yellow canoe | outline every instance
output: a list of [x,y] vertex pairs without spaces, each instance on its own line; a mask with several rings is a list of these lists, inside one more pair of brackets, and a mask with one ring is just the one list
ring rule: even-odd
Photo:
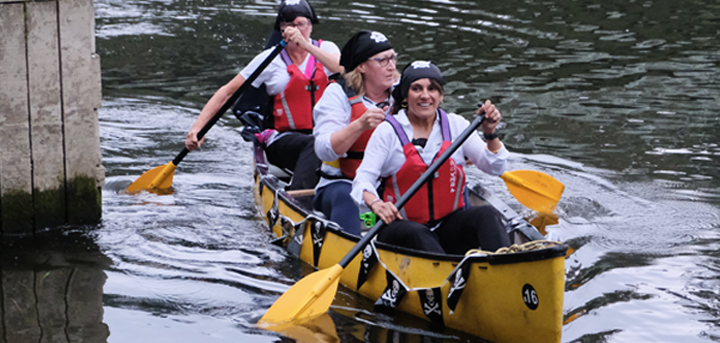
[[[470,201],[473,205],[488,203],[496,207],[507,219],[508,233],[518,249],[499,253],[478,252],[467,255],[443,255],[402,248],[377,242],[371,244],[344,269],[340,281],[343,285],[376,302],[380,306],[392,307],[426,320],[469,333],[494,342],[561,342],[565,272],[564,263],[567,245],[546,241],[541,234],[508,206],[477,186],[471,193]],[[277,238],[276,243],[284,246],[293,254],[316,268],[323,269],[336,265],[358,241],[358,237],[343,232],[333,223],[312,212],[310,206],[313,195],[293,196],[283,190],[283,183],[270,172],[261,147],[255,146],[255,200],[260,212]]]

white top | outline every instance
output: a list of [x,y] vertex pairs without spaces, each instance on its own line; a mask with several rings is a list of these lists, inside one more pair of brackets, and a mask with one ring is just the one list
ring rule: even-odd
[[[353,184],[351,195],[353,199],[360,207],[362,212],[369,210],[363,200],[363,192],[367,191],[379,197],[376,190],[380,183],[381,178],[385,178],[397,173],[406,160],[401,143],[391,124],[383,122],[374,131],[366,147],[363,160],[357,171]],[[495,154],[489,151],[479,134],[472,134],[468,138],[452,156],[456,164],[466,167],[465,156],[481,170],[489,174],[497,176],[501,175],[505,170],[506,162],[510,155],[504,144],[499,152]],[[439,120],[437,118],[424,148],[416,146],[421,157],[426,164],[430,165],[442,145],[442,134]],[[448,113],[449,127],[453,141],[469,126],[469,121],[459,115]],[[413,129],[404,110],[401,110],[395,117],[410,140],[413,136]]]
[[[316,154],[321,161],[331,162],[347,155],[337,155],[332,148],[330,139],[332,134],[346,127],[350,123],[352,111],[348,98],[341,85],[332,82],[326,89],[314,109],[314,119],[315,125],[313,130],[313,134],[315,138],[314,149]],[[342,174],[340,170],[327,164],[323,163],[321,167],[322,171],[330,175],[341,176]],[[343,179],[334,179],[332,180],[321,177],[319,182],[316,186],[316,190],[321,188],[332,182],[352,182],[351,180]],[[371,108],[376,107],[376,103],[363,95],[361,99],[366,108]],[[388,113],[392,105],[392,96],[385,100],[390,102]]]
[[[266,68],[257,78],[252,84],[256,88],[260,87],[263,83],[266,85],[267,91],[270,96],[275,96],[285,89],[290,79],[290,75],[287,72],[287,66],[279,53]],[[275,46],[264,51],[255,57],[239,74],[247,80],[250,76],[275,48]],[[335,43],[328,41],[322,41],[319,48],[331,54],[340,54],[340,50]],[[311,55],[308,53],[304,61],[298,68],[304,72]],[[332,72],[323,65],[326,76],[330,76]]]

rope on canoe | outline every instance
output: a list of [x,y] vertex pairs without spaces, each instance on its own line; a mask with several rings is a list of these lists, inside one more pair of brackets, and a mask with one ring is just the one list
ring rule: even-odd
[[541,240],[536,240],[524,243],[520,245],[514,244],[509,247],[503,247],[494,252],[485,251],[478,249],[472,249],[467,251],[465,255],[480,254],[490,255],[499,254],[508,254],[521,252],[528,251],[538,250],[543,249],[562,244],[562,243],[557,241]]

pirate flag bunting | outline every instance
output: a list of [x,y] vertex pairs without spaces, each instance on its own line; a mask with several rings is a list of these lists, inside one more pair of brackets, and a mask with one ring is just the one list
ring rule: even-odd
[[372,244],[367,244],[362,253],[362,257],[361,264],[359,270],[357,284],[357,290],[364,284],[371,269],[377,264],[378,260],[375,250]]
[[320,254],[324,241],[326,231],[326,227],[322,221],[311,221],[311,233],[313,248],[314,266],[318,267],[319,258]]
[[[286,239],[291,236],[294,231],[294,226],[298,226],[293,223],[290,219],[284,216],[280,216],[279,220],[283,235],[271,241],[271,243],[280,246],[284,246]],[[270,212],[273,210],[268,211],[268,216],[270,216]],[[273,221],[277,222],[277,218]]]
[[299,222],[301,223],[295,224],[294,229],[294,234],[292,238],[288,244],[287,250],[294,256],[299,257],[303,241],[306,222],[304,221]]
[[435,287],[437,288],[419,289],[418,293],[422,309],[425,315],[434,323],[443,324],[442,300],[441,287]]
[[387,285],[385,289],[379,299],[375,302],[374,306],[380,306],[390,308],[396,308],[405,296],[407,292],[405,286],[401,281],[397,279],[393,273],[388,270],[386,270]]
[[275,225],[276,224],[279,217],[279,210],[275,201],[269,210],[268,210],[266,214],[266,218],[268,219],[268,224],[270,229],[272,230]]
[[448,293],[447,302],[451,314],[454,311],[465,288],[470,271],[471,263],[464,263],[469,260],[465,258],[450,276],[450,289]]

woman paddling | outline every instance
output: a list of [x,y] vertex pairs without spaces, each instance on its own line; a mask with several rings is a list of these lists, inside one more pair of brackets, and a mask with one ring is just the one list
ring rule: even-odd
[[[483,171],[492,175],[502,175],[509,153],[494,133],[502,115],[489,100],[477,112],[485,112],[485,119],[481,126],[486,143],[477,134],[471,136],[400,211],[393,204],[427,168],[469,124],[467,120],[455,114],[447,114],[439,107],[443,99],[443,79],[439,68],[430,62],[417,61],[405,67],[399,84],[393,91],[395,116],[387,116],[386,120],[376,128],[367,145],[362,163],[358,169],[353,183],[352,196],[358,205],[369,208],[388,225],[377,236],[380,241],[413,249],[450,254],[464,254],[467,250],[475,248],[492,251],[511,244],[501,220],[502,216],[492,206],[465,207],[463,194],[466,181],[463,169],[466,157]],[[376,190],[382,178],[384,182],[384,191],[381,197]]]
[[326,217],[340,225],[344,231],[360,236],[361,224],[358,208],[350,196],[353,176],[363,157],[363,151],[373,129],[383,121],[392,104],[391,92],[393,84],[401,77],[396,68],[397,55],[386,37],[380,32],[363,31],[354,35],[343,48],[340,63],[346,69],[342,80],[330,84],[314,109],[315,125],[313,133],[315,137],[315,153],[324,162],[321,168],[321,178],[317,186],[314,201],[314,208],[324,213]]
[[[265,151],[269,162],[279,167],[295,171],[289,189],[306,189],[314,187],[318,179],[316,171],[320,166],[320,162],[313,150],[312,122],[312,109],[327,87],[329,75],[342,71],[339,63],[340,51],[334,43],[327,41],[316,41],[309,39],[314,25],[319,22],[313,9],[306,0],[288,0],[281,3],[276,20],[275,29],[281,32],[287,46],[253,82],[253,86],[258,87],[265,83],[268,95],[274,98],[273,112],[274,130],[264,131],[260,138],[266,147]],[[197,134],[212,116],[258,67],[273,50],[269,48],[258,55],[236,76],[228,83],[219,89],[207,103],[186,137],[186,146],[191,152],[203,143],[197,140]]]

